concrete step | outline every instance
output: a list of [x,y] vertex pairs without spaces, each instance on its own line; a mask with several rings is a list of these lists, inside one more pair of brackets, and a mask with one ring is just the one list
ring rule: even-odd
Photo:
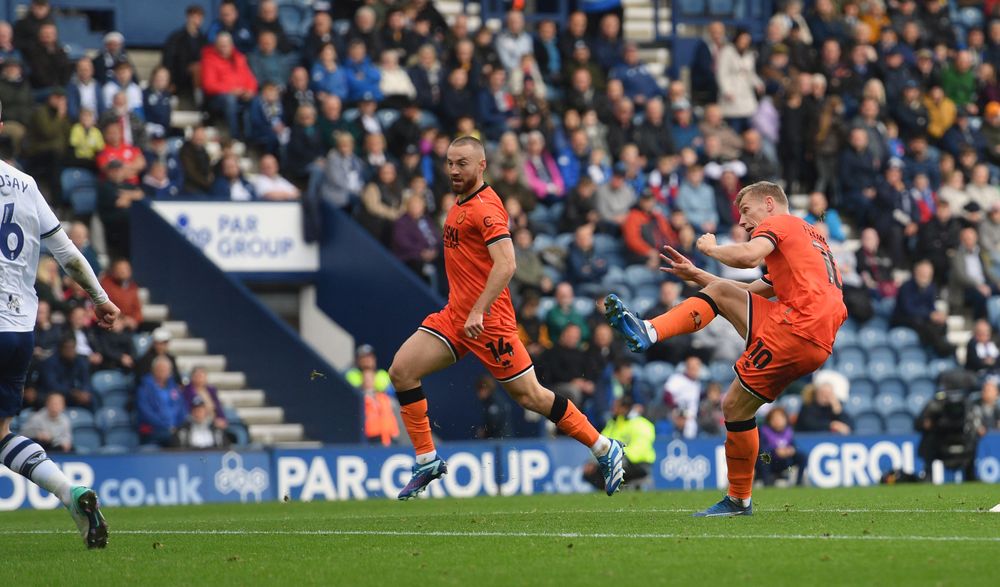
[[173,110],[171,113],[170,123],[173,128],[185,128],[198,125],[203,121],[202,112],[191,110],[192,111],[182,110]]
[[972,337],[972,332],[968,330],[956,331],[950,330],[947,335],[948,342],[956,346],[964,347]]
[[435,8],[445,17],[459,14],[463,11],[463,3],[459,0],[437,0],[434,4]]
[[956,348],[956,359],[960,365],[964,365],[966,361],[967,357],[967,348],[964,344]]
[[167,319],[169,312],[167,306],[162,304],[143,304],[142,309],[144,321],[158,323],[163,322]]
[[302,441],[304,437],[304,427],[300,424],[257,424],[253,425],[249,425],[248,429],[251,441],[266,444],[270,444],[280,442],[295,442]]
[[201,367],[210,372],[221,372],[225,371],[226,365],[226,357],[223,355],[195,355],[191,356],[180,356],[176,357],[178,369],[187,374],[196,367]]
[[655,24],[651,21],[627,21],[623,27],[624,33],[624,37],[629,40],[640,42],[654,40]]
[[247,388],[246,375],[242,372],[208,372],[207,375],[208,384],[216,387],[220,390],[239,390]]
[[318,449],[323,447],[323,443],[319,441],[309,441],[303,440],[301,441],[277,442],[271,443],[271,446],[275,448],[290,449]]
[[281,407],[262,406],[258,407],[238,407],[236,410],[241,420],[247,425],[268,424],[282,424],[284,421],[284,412]]
[[173,338],[170,343],[170,351],[176,356],[207,355],[207,342],[201,338]]
[[626,22],[633,21],[647,21],[652,22],[654,17],[654,10],[652,5],[647,4],[645,5],[627,5],[625,8],[625,18]]
[[183,321],[172,321],[168,320],[162,322],[161,327],[166,328],[170,333],[173,339],[185,338],[189,335],[187,323]]
[[961,315],[950,315],[947,319],[947,326],[949,331],[962,331],[969,328],[968,322],[965,316]]
[[218,394],[221,402],[225,405],[238,408],[247,407],[261,407],[265,405],[265,395],[263,390],[255,389],[236,389],[232,390],[219,390]]
[[150,291],[146,288],[139,288],[138,292],[138,296],[142,304],[146,304],[149,303],[150,297]]

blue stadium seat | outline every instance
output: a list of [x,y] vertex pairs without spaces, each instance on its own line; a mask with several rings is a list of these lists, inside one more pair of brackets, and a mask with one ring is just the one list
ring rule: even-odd
[[859,329],[858,323],[852,318],[848,318],[842,325],[838,333],[838,334],[846,332],[850,332],[856,335]]
[[887,345],[887,336],[885,330],[867,325],[859,331],[858,337],[859,343],[863,348],[870,349]]
[[889,321],[885,318],[880,316],[875,316],[866,322],[863,327],[859,327],[859,331],[864,328],[868,328],[882,331],[887,333],[890,328]]
[[865,365],[865,354],[859,349],[846,349],[838,354],[836,365],[836,370],[840,372],[849,378],[864,376],[866,372]]
[[152,336],[149,334],[137,334],[133,336],[133,346],[135,350],[135,357],[143,357],[152,345]]
[[709,366],[710,378],[721,383],[725,389],[729,383],[734,379],[735,375],[733,369],[733,365],[730,363],[717,361],[711,363]]
[[886,416],[892,413],[905,410],[905,400],[902,394],[887,392],[880,392],[875,398],[873,402],[874,410],[882,416]]
[[942,372],[958,368],[957,361],[953,358],[937,358],[930,361],[928,369],[928,375],[932,378],[938,377]]
[[97,427],[106,432],[112,428],[122,426],[131,426],[131,416],[126,410],[114,407],[104,407],[97,412],[96,421]]
[[227,431],[233,435],[237,446],[244,446],[249,444],[250,440],[248,431],[245,425],[237,423],[230,423],[227,429]]
[[865,378],[858,378],[850,382],[849,394],[851,397],[856,396],[864,396],[871,399],[876,395],[876,384],[869,379]]
[[595,303],[594,299],[586,297],[578,297],[574,299],[573,307],[582,317],[586,318],[593,314],[595,309]]
[[895,349],[899,350],[908,347],[921,345],[919,337],[915,331],[909,328],[903,327],[895,327],[890,330],[888,336],[890,345]]
[[910,414],[915,417],[921,413],[928,402],[934,396],[934,387],[932,383],[929,387],[922,386],[918,387],[910,387],[906,400],[907,408]]
[[659,299],[660,289],[659,283],[647,283],[632,288],[635,297],[647,297],[655,299]]
[[893,377],[878,382],[877,386],[878,394],[890,394],[902,398],[906,396],[908,386],[903,380]]
[[885,424],[885,432],[889,434],[907,434],[912,433],[914,429],[913,424],[913,416],[907,412],[896,412],[888,415],[884,418]]
[[78,427],[95,426],[95,419],[93,414],[90,410],[78,407],[70,407],[66,409],[66,414],[74,428]]
[[890,377],[895,377],[897,373],[896,364],[894,360],[888,360],[881,356],[878,360],[870,360],[867,365],[867,373],[870,378],[877,382]]
[[647,381],[654,390],[657,395],[662,391],[664,383],[674,372],[674,366],[670,363],[659,361],[653,361],[645,365],[643,376],[645,381]]
[[987,301],[987,313],[989,322],[996,328],[1000,327],[1000,296],[992,296]]
[[873,408],[873,401],[871,396],[858,394],[859,395],[851,394],[844,406],[844,412],[853,417],[866,412],[870,412]]
[[543,320],[548,313],[556,304],[555,297],[546,296],[539,299],[539,305],[539,310],[538,308],[539,315]]
[[572,233],[562,233],[555,236],[553,245],[563,250],[567,250],[574,241],[576,236]]
[[120,455],[127,454],[133,450],[125,446],[113,444],[105,444],[99,448],[96,452],[102,455]]
[[630,307],[631,310],[641,317],[646,317],[647,312],[655,306],[657,302],[656,299],[647,297],[637,297],[632,300]]
[[871,412],[863,412],[854,417],[854,425],[853,430],[855,434],[862,435],[876,435],[883,433],[883,423],[882,419],[878,414]]
[[113,370],[102,370],[94,373],[91,378],[91,384],[93,391],[99,395],[103,396],[110,392],[117,391],[127,391],[131,385],[131,379],[119,371]]
[[801,396],[794,394],[785,394],[780,397],[777,403],[781,407],[785,409],[788,414],[792,415],[797,414],[801,410],[802,404]]
[[81,427],[74,427],[73,432],[73,444],[76,452],[85,453],[95,452],[102,444],[100,432],[93,426],[83,426]]
[[243,423],[235,407],[229,406],[223,406],[223,412],[227,420],[232,423]]
[[612,236],[605,234],[596,234],[594,237],[594,247],[595,253],[602,255],[618,252],[621,250],[622,246],[620,242]]
[[867,361],[869,364],[873,362],[885,362],[894,363],[898,360],[896,354],[888,345],[883,347],[869,348],[866,353]]
[[835,339],[834,348],[837,349],[848,347],[854,347],[858,345],[858,339],[856,331],[846,330],[842,328],[837,334]]
[[626,278],[627,282],[634,287],[646,285],[657,284],[659,280],[659,274],[645,265],[629,265],[625,270]]
[[929,358],[926,351],[921,346],[907,346],[902,348],[897,348],[897,353],[900,363],[913,362],[917,362],[923,364],[926,369]]
[[105,440],[106,444],[122,446],[131,449],[136,449],[139,445],[139,437],[137,432],[129,425],[113,427],[105,433]]
[[897,371],[898,376],[905,381],[910,381],[926,377],[928,373],[928,368],[925,362],[908,359],[900,362]]
[[102,397],[102,406],[105,408],[125,409],[129,401],[129,393],[126,391],[111,391]]
[[97,199],[97,178],[90,170],[79,168],[66,168],[61,172],[60,181],[64,200],[69,202],[72,206],[74,213],[79,216],[88,216],[96,211]]
[[873,301],[873,308],[876,315],[885,318],[890,318],[894,310],[895,304],[895,298],[881,298],[883,299]]
[[554,246],[554,239],[552,236],[542,233],[535,235],[532,245],[533,251],[540,252],[550,247]]
[[559,283],[565,280],[563,272],[556,268],[548,265],[543,266],[543,271],[548,278],[554,283]]

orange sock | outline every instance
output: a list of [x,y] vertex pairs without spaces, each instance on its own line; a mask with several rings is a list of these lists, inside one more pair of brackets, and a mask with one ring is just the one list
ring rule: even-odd
[[756,420],[752,418],[744,421],[726,422],[727,435],[725,445],[725,451],[728,470],[729,489],[728,493],[731,497],[748,500],[751,496],[755,465],[759,450],[759,439]]
[[571,401],[560,395],[556,394],[548,419],[556,424],[560,431],[590,448],[598,441],[600,434],[596,429]]
[[435,452],[435,448],[428,416],[428,404],[421,386],[408,391],[397,392],[397,398],[401,407],[401,416],[417,456]]
[[657,340],[661,341],[674,336],[696,332],[706,326],[719,314],[717,305],[708,295],[698,292],[665,313],[650,320],[657,333]]

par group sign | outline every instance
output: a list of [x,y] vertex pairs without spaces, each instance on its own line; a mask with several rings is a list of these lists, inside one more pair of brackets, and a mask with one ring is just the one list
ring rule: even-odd
[[227,272],[254,273],[262,272],[293,273],[317,271],[319,264],[318,246],[304,242],[302,234],[302,207],[296,202],[154,202],[153,208],[220,268]]

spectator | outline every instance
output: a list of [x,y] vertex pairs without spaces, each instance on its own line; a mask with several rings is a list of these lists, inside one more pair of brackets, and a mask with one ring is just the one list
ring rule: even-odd
[[824,432],[845,435],[851,434],[851,421],[845,412],[830,383],[823,383],[815,386],[811,385],[804,388],[802,394],[803,404],[796,423],[795,430],[801,432]]
[[347,72],[338,66],[336,50],[332,43],[327,43],[321,48],[311,71],[311,86],[313,90],[321,99],[325,95],[333,95],[343,100],[347,100],[349,95],[349,85]]
[[983,436],[990,432],[1000,430],[1000,404],[998,404],[998,383],[996,377],[989,377],[984,382],[981,389],[981,395],[979,401],[972,406],[972,420],[979,436]]
[[48,303],[53,311],[63,313],[69,310],[64,300],[63,284],[60,273],[60,268],[55,259],[48,255],[42,255],[40,258],[34,288],[39,299]]
[[335,147],[334,134],[341,131],[347,131],[349,127],[347,122],[343,117],[343,104],[341,100],[335,96],[327,96],[320,101],[320,110],[316,126],[323,144],[324,153]]
[[51,394],[61,394],[69,405],[89,409],[95,408],[90,385],[91,374],[87,359],[77,353],[77,340],[70,335],[60,341],[58,352],[44,361],[40,367],[39,391],[42,396],[47,396]]
[[38,90],[64,86],[68,82],[73,69],[73,65],[64,49],[59,43],[55,24],[49,23],[44,23],[38,28],[37,41],[27,45],[22,51],[30,73],[29,80],[33,89]]
[[[391,240],[393,253],[417,275],[430,284],[435,274],[434,264],[438,257],[441,244],[441,237],[431,217],[427,212],[427,201],[423,194],[412,192],[404,201],[404,213],[393,223]],[[424,182],[421,176],[417,181]]]
[[135,74],[134,68],[124,48],[125,37],[118,31],[111,31],[104,35],[103,39],[104,47],[92,60],[94,76],[99,83],[103,84],[113,81],[116,75],[114,71],[118,64],[123,62],[128,63],[131,71]]
[[71,452],[73,448],[72,426],[69,417],[65,414],[66,400],[64,396],[59,393],[50,393],[45,401],[45,409],[32,414],[22,426],[19,432],[31,438],[49,452]]
[[[106,146],[101,132],[96,126],[96,117],[94,111],[84,107],[79,114],[79,121],[71,127],[69,137],[69,145],[73,148],[71,164],[76,167],[80,167],[94,171],[97,171],[96,157]],[[5,120],[5,129],[8,124]]]
[[54,19],[51,13],[51,7],[48,0],[31,0],[26,14],[16,22],[13,28],[13,41],[17,49],[24,54],[35,41],[40,28],[44,25],[54,25]]
[[766,487],[774,484],[775,479],[794,467],[796,472],[795,485],[802,485],[807,466],[807,454],[798,450],[794,443],[794,433],[790,425],[788,415],[782,407],[776,407],[768,412],[765,418],[765,425],[760,428],[760,450],[762,454],[769,454],[770,459],[760,459],[757,464],[758,475],[763,481]]
[[[565,324],[558,334],[558,344],[544,352],[540,358],[541,368],[540,378],[556,393],[571,400],[577,406],[588,406],[596,390],[595,382],[584,377],[587,370],[585,351],[581,350],[582,330],[580,324],[574,322]],[[550,333],[552,331],[550,320]]]
[[623,51],[623,41],[621,35],[621,18],[615,14],[606,14],[599,20],[599,27],[597,35],[588,43],[592,50],[594,59],[603,71],[610,71],[620,64]]
[[227,154],[222,159],[219,165],[219,171],[209,193],[216,198],[228,201],[251,201],[259,198],[254,187],[243,175],[238,158],[235,154]]
[[[277,2],[273,0],[262,0],[259,4],[258,9],[258,13],[253,20],[251,28],[255,38],[259,41],[261,37],[267,34],[271,34],[275,36],[277,49],[282,53],[288,53],[293,50],[292,43],[288,37],[279,17],[279,7]],[[286,76],[280,79],[285,79],[287,75]]]
[[564,329],[571,324],[578,326],[580,331],[576,338],[580,340],[589,340],[590,329],[585,319],[576,309],[574,305],[574,289],[569,282],[561,282],[555,288],[555,299],[556,303],[545,317],[549,335],[554,340],[559,340]]
[[[926,131],[935,141],[940,140],[958,119],[958,109],[954,102],[946,96],[941,87],[933,86],[923,100],[928,118]],[[962,110],[963,118],[967,116]],[[917,128],[918,131],[924,130]]]
[[[67,87],[67,106],[70,119],[78,120],[82,109],[88,109],[96,115],[103,113],[104,105],[102,94],[102,85],[95,79],[93,63],[89,60],[84,58],[77,61],[74,74]],[[6,113],[7,105],[5,100],[5,112],[4,116],[5,122],[8,117]]]
[[697,419],[697,424],[699,432],[701,436],[719,436],[724,435],[724,429],[725,419],[722,410],[722,387],[720,383],[716,381],[711,381],[706,385],[704,396],[699,405]]
[[[98,126],[103,130],[109,125],[117,125],[121,133],[121,142],[126,146],[144,148],[146,141],[145,123],[136,112],[130,110],[127,96],[125,92],[117,92],[112,98],[110,107],[103,112],[98,120]],[[141,166],[136,172],[137,174],[142,170]]]
[[161,63],[170,70],[172,80],[178,94],[185,95],[190,95],[195,88],[200,86],[201,56],[202,50],[207,43],[207,38],[201,29],[204,18],[204,11],[202,7],[197,5],[189,5],[185,11],[185,25],[171,33],[164,44]]
[[294,68],[283,91],[282,102],[282,109],[285,125],[291,126],[294,122],[299,106],[308,105],[316,108],[316,97],[310,86],[309,71],[305,68],[300,66]]
[[698,41],[691,64],[691,83],[692,97],[696,103],[701,105],[717,103],[718,99],[718,84],[716,76],[719,56],[722,50],[726,46],[725,25],[719,21],[713,21],[706,28],[705,35]]
[[[365,153],[370,151],[368,144],[368,136],[373,135],[383,136],[385,130],[376,113],[377,105],[374,94],[369,93],[362,96],[357,108],[358,114],[354,121],[348,124],[347,129],[354,137],[357,144],[363,146],[359,152],[362,158],[366,158]],[[372,177],[368,174],[367,178]]]
[[323,163],[324,143],[317,126],[317,114],[314,107],[307,104],[299,105],[299,110],[295,115],[295,123],[291,130],[285,154],[286,170],[288,175],[294,182],[301,183],[308,179],[311,172],[320,168]]
[[207,417],[217,429],[224,430],[228,428],[228,423],[223,406],[218,396],[218,392],[216,387],[208,384],[208,375],[205,368],[199,366],[191,370],[188,385],[181,390],[187,410],[192,410],[196,400],[200,399],[207,413]]
[[[432,44],[423,44],[417,51],[417,61],[407,69],[409,75],[416,91],[416,102],[420,109],[437,113],[442,102],[446,73],[437,55],[436,50]],[[474,107],[470,107],[469,113],[474,112]],[[460,70],[463,74],[468,75],[464,70]]]
[[143,322],[142,306],[139,295],[139,287],[133,280],[132,266],[127,258],[117,258],[112,261],[107,274],[101,280],[101,284],[107,293],[110,300],[118,306],[121,311],[120,321],[131,331],[136,331]]
[[714,232],[718,226],[719,216],[715,201],[715,197],[713,189],[703,182],[704,176],[704,170],[699,164],[689,166],[684,180],[679,187],[676,203],[677,208],[683,211],[685,215],[697,231],[704,233]]
[[328,43],[333,43],[337,41],[332,28],[332,21],[330,13],[325,11],[318,11],[314,13],[312,25],[303,44],[302,51],[302,56],[304,61],[311,64],[318,55],[322,46]]
[[280,175],[278,162],[276,157],[270,154],[264,154],[259,161],[259,174],[254,177],[252,184],[253,190],[261,200],[280,201],[298,200],[300,196],[299,190],[289,181]]
[[[258,84],[243,54],[234,48],[233,37],[227,32],[220,32],[214,40],[214,45],[206,46],[202,52],[202,69],[201,76],[202,88],[211,110],[222,116],[233,138],[242,138],[242,117],[250,101],[257,92]],[[230,6],[224,3],[220,8],[220,15],[224,6]]]
[[152,372],[142,377],[136,393],[136,403],[138,415],[138,429],[141,444],[154,444],[164,447],[171,446],[176,431],[185,421],[188,415],[182,394],[174,379],[174,373],[171,361],[165,357],[158,357],[152,363]]
[[973,56],[968,50],[959,50],[956,55],[953,63],[944,69],[941,74],[941,84],[945,94],[952,100],[959,109],[965,109],[971,113],[975,113],[975,99],[977,87],[976,74],[973,68]]
[[388,246],[391,242],[393,223],[401,217],[404,213],[402,189],[399,183],[395,164],[388,162],[378,168],[376,177],[364,187],[361,197],[361,205],[355,213],[355,217],[359,224],[378,240]]
[[56,351],[63,334],[62,325],[52,322],[52,311],[49,303],[43,300],[39,300],[34,333],[34,342],[33,361],[38,362],[43,361],[49,357]]
[[958,247],[960,224],[958,220],[952,216],[952,209],[947,201],[942,200],[937,202],[934,218],[920,227],[918,234],[916,255],[931,260],[937,285],[944,285],[948,278],[951,265],[951,257]]
[[[720,268],[719,276],[723,278],[746,283],[752,282],[763,277],[763,273],[760,267],[742,268],[736,268],[723,265]],[[747,242],[750,238],[750,234],[744,228],[735,223],[731,228],[728,234],[719,236],[719,245],[737,244]]]
[[281,144],[288,144],[290,132],[285,125],[283,107],[278,87],[275,83],[267,81],[261,84],[259,95],[254,98],[249,109],[249,124],[247,140],[253,145],[257,146],[272,155],[279,155]]
[[510,408],[506,401],[495,394],[496,384],[493,378],[488,376],[484,376],[477,382],[476,395],[482,405],[483,425],[476,430],[476,438],[489,439],[497,439],[512,436],[510,420]]
[[418,147],[422,136],[421,119],[422,113],[416,102],[412,100],[407,100],[400,104],[401,116],[385,131],[386,138],[391,154],[398,159],[403,159],[409,147]]
[[634,137],[641,154],[650,162],[659,161],[662,157],[675,154],[675,149],[671,134],[670,124],[665,119],[663,102],[659,97],[649,99],[646,103],[643,124],[637,128]]
[[889,257],[895,266],[905,266],[912,239],[916,237],[919,226],[920,211],[903,179],[903,162],[893,158],[889,163],[885,173],[885,179],[879,184],[871,212],[872,224],[881,236]]
[[490,73],[487,85],[479,91],[478,100],[478,122],[488,140],[498,140],[503,132],[509,129],[515,129],[521,126],[513,95],[506,88],[506,72],[502,69],[496,69]]
[[519,67],[522,57],[532,53],[534,49],[534,43],[531,37],[525,30],[525,21],[523,13],[514,9],[507,13],[506,28],[496,37],[496,48],[501,64],[506,70],[510,71]]
[[121,163],[120,182],[134,186],[139,183],[139,177],[142,171],[146,166],[146,160],[141,150],[133,144],[123,141],[122,127],[117,121],[111,121],[102,126],[105,146],[98,154],[96,158],[97,167],[106,179],[110,179],[110,166],[112,162]]
[[544,270],[544,266],[541,256],[533,247],[533,237],[531,231],[527,228],[518,228],[513,231],[515,254],[515,271],[510,283],[512,293],[523,296],[529,292],[539,295],[546,289],[551,290],[551,283]]
[[384,26],[382,27],[379,45],[381,46],[383,52],[393,51],[398,53],[401,61],[406,61],[416,54],[421,40],[419,36],[412,31],[407,29],[406,14],[400,9],[391,9],[385,14]]
[[986,319],[976,320],[973,331],[973,337],[967,342],[965,368],[970,371],[982,375],[989,373],[995,373],[998,369],[998,358],[1000,358],[1000,348],[998,348],[992,327]]
[[501,163],[500,169],[499,178],[491,183],[497,193],[502,195],[504,200],[511,199],[517,200],[521,205],[522,209],[528,212],[532,211],[535,207],[538,201],[536,196],[521,180],[521,170],[513,160],[506,160]]
[[28,168],[41,185],[49,184],[45,193],[49,194],[58,193],[58,183],[52,179],[59,176],[60,164],[67,154],[71,124],[67,114],[67,105],[65,91],[61,88],[55,88],[50,92],[44,104],[36,106],[27,125],[26,136],[31,138],[24,146],[24,153],[27,158]]
[[545,203],[551,203],[563,197],[566,189],[561,174],[554,158],[546,148],[544,135],[538,130],[529,132],[524,160],[524,176],[529,186],[534,192],[540,202]]
[[201,397],[197,396],[193,399],[189,408],[184,409],[187,413],[186,418],[176,429],[170,442],[170,446],[186,449],[203,449],[226,448],[230,442],[224,430],[216,426],[209,414],[206,403]]
[[[990,171],[987,165],[983,163],[979,163],[973,168],[970,181],[966,186],[965,190],[969,200],[976,203],[984,210],[990,210],[996,203],[1000,202],[1000,189],[997,185],[990,182]],[[987,246],[987,250],[996,253],[998,248],[991,246]]]
[[101,90],[101,106],[106,110],[112,107],[115,95],[121,92],[125,93],[126,99],[127,111],[135,114],[141,119],[145,119],[143,91],[133,79],[133,72],[131,64],[126,61],[116,62],[113,68],[113,74],[110,80],[104,83]]
[[374,9],[369,6],[362,6],[356,10],[353,21],[346,36],[347,43],[350,44],[360,41],[364,44],[367,54],[372,55],[378,55],[382,53],[383,49],[381,43],[381,39],[376,29],[378,17]]
[[[624,469],[623,483],[631,483],[647,479],[651,474],[653,465],[657,462],[654,446],[656,433],[654,424],[643,416],[643,405],[635,403],[631,397],[623,396],[614,400],[612,406],[612,417],[601,431],[604,436],[623,442],[627,447],[623,465]],[[588,463],[583,470],[583,478],[589,483],[599,489],[604,487],[604,479],[598,471],[595,463]]]
[[[599,286],[599,282],[607,272],[609,267],[607,259],[596,251],[594,245],[594,226],[585,223],[576,229],[574,242],[569,246],[567,261],[567,278],[578,290],[594,292],[593,286]],[[590,288],[580,287],[590,285]]]
[[743,178],[746,184],[755,183],[759,181],[769,181],[773,182],[779,180],[779,167],[777,162],[763,147],[761,134],[757,130],[749,129],[743,132],[743,150],[739,159],[745,164],[747,170]]
[[339,208],[346,208],[352,205],[360,199],[361,192],[364,187],[364,164],[354,151],[354,140],[351,134],[344,132],[339,132],[334,134],[335,148],[329,152],[324,168],[323,180],[320,189],[324,200]]
[[748,31],[740,30],[735,34],[732,44],[727,44],[719,51],[716,75],[716,80],[719,90],[719,103],[723,116],[738,133],[747,127],[749,118],[757,109],[757,95],[763,92],[763,83],[756,73],[756,61],[755,54],[751,47],[752,37]]
[[97,253],[90,242],[89,233],[89,228],[83,222],[77,221],[73,221],[67,231],[68,235],[73,244],[77,247],[94,270],[95,274],[100,275],[103,269]]
[[637,204],[627,214],[621,226],[622,234],[629,260],[634,263],[643,263],[654,268],[660,265],[659,255],[664,246],[675,244],[678,237],[664,215],[657,209],[655,198],[651,192],[645,191],[639,199]]
[[622,161],[615,165],[611,179],[608,183],[601,185],[597,190],[594,196],[596,210],[602,222],[609,224],[615,227],[620,227],[625,220],[631,207],[636,203],[637,199],[636,193],[633,187],[624,180],[627,173],[627,167]]
[[126,168],[120,160],[113,160],[105,166],[106,179],[100,182],[98,189],[97,211],[106,231],[106,239],[109,253],[116,256],[128,257],[130,253],[130,232],[129,209],[133,203],[142,200],[145,196],[142,190],[137,186],[126,181]]
[[830,240],[840,243],[847,239],[839,213],[835,210],[829,209],[827,199],[824,193],[819,191],[815,191],[810,194],[807,213],[804,219],[810,224],[814,225],[819,222],[825,223],[827,228]]
[[[280,86],[284,84],[289,77],[293,67],[296,63],[295,55],[289,54],[280,49],[278,37],[274,31],[266,30],[261,32],[257,40],[257,47],[246,56],[249,68],[259,85],[270,82]],[[344,88],[346,96],[346,80],[344,80]]]
[[188,194],[202,194],[207,192],[211,187],[214,180],[210,156],[205,146],[207,142],[205,127],[197,125],[192,129],[190,138],[184,143],[180,150],[179,155],[184,177],[183,191]]
[[881,252],[879,232],[872,228],[865,228],[860,235],[861,246],[856,253],[856,264],[857,270],[861,277],[871,296],[878,298],[888,298],[895,297],[897,290],[897,286],[893,278],[892,272],[894,264],[892,260]]
[[381,74],[379,70],[371,61],[364,41],[355,38],[348,44],[348,54],[344,64],[348,79],[348,102],[356,102],[362,100],[364,96],[370,95],[374,101],[379,102],[384,98],[380,88]]
[[879,162],[869,149],[869,135],[865,129],[856,127],[851,130],[849,136],[849,148],[841,152],[838,164],[838,176],[842,189],[843,209],[853,210],[856,219],[862,222],[866,221],[873,201],[877,194],[877,182]]
[[622,81],[625,96],[638,106],[644,106],[651,100],[662,96],[663,92],[646,66],[640,60],[638,45],[632,41],[625,44],[622,63],[611,70],[610,75],[611,79],[618,79]]
[[993,265],[990,253],[979,246],[977,230],[971,226],[962,229],[959,235],[959,245],[951,264],[949,291],[953,307],[963,307],[970,311],[977,320],[987,317],[986,305],[989,298],[1000,294],[1000,283],[992,270]]
[[524,294],[517,312],[518,336],[528,351],[531,357],[537,362],[544,350],[552,347],[552,342],[549,337],[547,327],[542,318],[538,315],[539,305],[538,293],[531,291]]
[[924,345],[932,347],[938,356],[953,356],[955,350],[947,341],[947,313],[936,309],[936,301],[938,297],[938,291],[933,279],[935,267],[929,260],[920,260],[914,266],[912,278],[900,287],[891,321],[891,326],[905,326],[916,331]]
[[719,157],[725,160],[737,159],[741,153],[743,140],[724,119],[722,109],[716,104],[710,104],[705,107],[703,120],[699,125],[699,130],[705,143],[712,137],[716,137],[719,142]]
[[664,384],[664,402],[670,410],[670,417],[677,432],[686,439],[695,438],[698,434],[698,416],[702,387],[701,378],[702,362],[697,356],[689,356],[684,361],[684,369],[671,375]]
[[207,33],[207,42],[214,44],[223,33],[229,35],[237,50],[244,55],[253,49],[254,36],[250,29],[241,22],[240,16],[235,2],[228,0],[220,4],[217,19],[210,24]]
[[169,347],[172,336],[169,330],[162,326],[154,329],[151,336],[152,340],[152,344],[145,354],[137,362],[135,371],[136,377],[140,378],[150,373],[155,359],[162,356],[168,359],[172,366],[172,372],[177,373],[176,359],[169,350]]
[[[992,251],[995,255],[1000,249],[1000,198],[996,198],[988,207],[988,212],[986,217],[983,221],[979,223],[978,229],[980,237],[980,244],[988,251]],[[1000,274],[1000,256],[992,259],[993,263],[992,269],[995,273]]]
[[3,135],[9,136],[12,144],[14,155],[19,155],[22,141],[26,132],[25,125],[29,122],[34,104],[30,85],[22,74],[23,69],[20,60],[14,56],[3,60],[0,81],[0,102],[3,106],[3,120],[4,124]]

